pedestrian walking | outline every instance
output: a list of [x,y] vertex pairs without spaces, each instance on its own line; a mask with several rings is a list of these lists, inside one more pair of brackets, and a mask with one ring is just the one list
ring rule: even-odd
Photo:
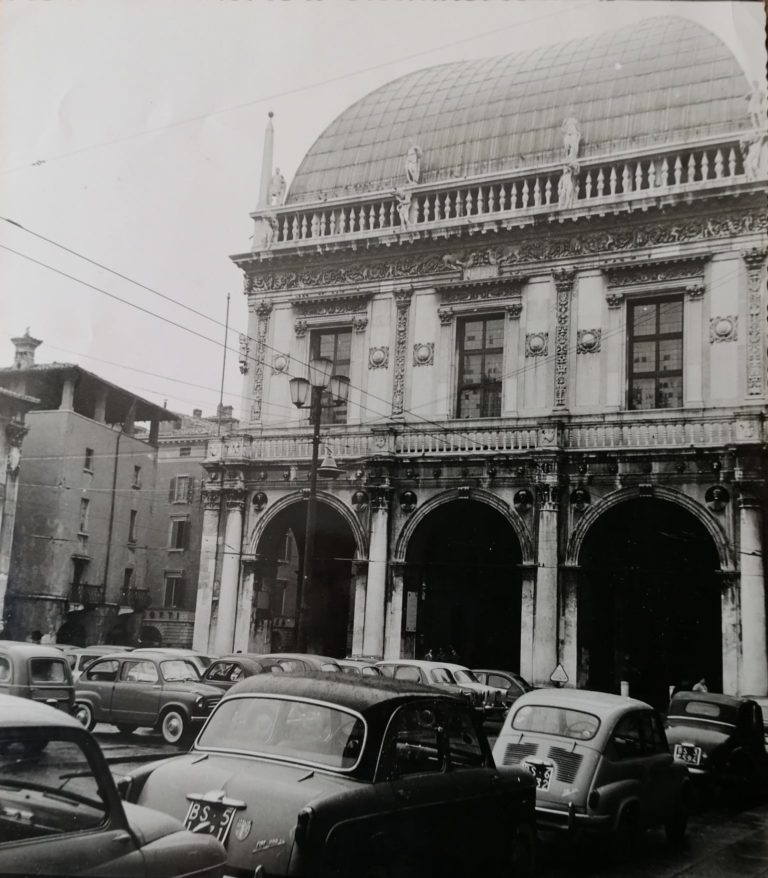
[[704,693],[708,692],[708,688],[706,680],[707,678],[703,677],[692,687],[692,691]]
[[431,648],[426,651],[426,652],[424,656],[424,659],[428,661],[433,661],[433,653]]

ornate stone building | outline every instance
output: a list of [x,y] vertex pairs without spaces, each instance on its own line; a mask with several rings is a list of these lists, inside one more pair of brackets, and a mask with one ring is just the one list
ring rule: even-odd
[[513,56],[452,64],[410,74],[377,90],[344,111],[312,145],[288,189],[272,165],[270,121],[252,251],[232,257],[243,272],[251,322],[242,346],[244,393],[251,401],[238,433],[208,445],[203,538],[195,633],[198,648],[268,649],[276,626],[265,610],[286,533],[302,548],[311,431],[301,412],[290,407],[289,377],[304,376],[311,356],[328,355],[352,385],[346,406],[324,409],[323,440],[344,473],[321,487],[313,582],[303,611],[309,649],[336,654],[415,655],[451,645],[468,665],[515,668],[540,685],[562,664],[570,684],[613,690],[628,679],[634,694],[662,704],[668,685],[706,674],[713,689],[768,694],[763,539],[766,376],[765,297],[767,138],[764,94],[752,92],[738,62],[717,37],[686,19],[663,18],[591,38]]

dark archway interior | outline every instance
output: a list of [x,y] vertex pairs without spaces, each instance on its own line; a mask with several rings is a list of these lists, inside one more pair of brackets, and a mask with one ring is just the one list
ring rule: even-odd
[[[508,522],[492,507],[473,500],[456,500],[438,507],[417,527],[407,549],[405,576],[405,606],[404,631],[416,627],[416,654],[422,657],[427,650],[448,652],[452,646],[457,655],[456,661],[467,666],[519,670],[520,656],[521,578],[520,572],[521,551],[518,539]],[[412,596],[409,609],[409,591]]]
[[[303,596],[306,652],[339,657],[347,655],[351,646],[351,629],[354,597],[351,587],[351,562],[355,555],[355,540],[349,525],[333,507],[318,500],[316,520],[314,561],[309,592]],[[306,520],[306,502],[297,502],[285,508],[269,523],[256,549],[258,557],[263,561],[260,588],[272,592],[272,616],[279,616],[279,609],[274,600],[288,578],[292,585],[299,578],[303,560]],[[295,630],[287,629],[273,634],[273,649],[287,650],[296,648]],[[298,549],[298,557],[295,569],[285,570],[286,536],[291,530]],[[290,594],[286,612],[295,613],[295,594]]]
[[57,643],[84,647],[86,644],[86,631],[83,625],[72,619],[67,619],[57,631],[56,638]]
[[580,557],[583,576],[580,592],[579,627],[582,662],[588,662],[588,688],[619,693],[621,680],[629,680],[631,695],[663,709],[667,707],[670,685],[691,685],[704,675],[711,691],[722,691],[721,608],[718,553],[710,536],[695,516],[676,504],[651,498],[640,498],[617,505],[600,517],[587,534]]

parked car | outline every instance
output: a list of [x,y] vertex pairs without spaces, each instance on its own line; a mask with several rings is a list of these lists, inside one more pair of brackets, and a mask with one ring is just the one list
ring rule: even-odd
[[255,675],[232,688],[217,706],[188,754],[133,770],[122,793],[129,799],[185,820],[189,830],[215,833],[228,847],[227,871],[239,875],[395,876],[407,865],[409,874],[489,874],[498,858],[501,838],[510,873],[525,878],[532,872],[535,853],[534,782],[530,774],[517,768],[496,768],[480,722],[465,701],[413,683],[318,673],[305,675]]
[[121,646],[101,644],[82,647],[56,644],[57,648],[61,650],[66,657],[71,670],[75,684],[80,677],[85,667],[92,661],[101,656],[124,651],[131,651],[129,649]]
[[712,693],[694,692],[677,692],[671,700],[667,714],[666,734],[675,758],[686,765],[692,776],[708,780],[719,786],[728,786],[759,793],[768,783],[768,755],[765,748],[763,714],[759,705],[752,699]]
[[473,669],[472,672],[478,681],[492,687],[507,691],[503,699],[509,707],[522,695],[534,689],[522,676],[514,672],[494,669]]
[[74,709],[75,697],[75,690],[71,671],[64,655],[55,647],[26,642],[0,641],[0,693],[35,700],[71,713]]
[[686,767],[672,759],[661,718],[653,708],[640,701],[606,693],[572,689],[539,689],[522,695],[511,708],[493,749],[496,764],[524,766],[535,776],[537,787],[537,822],[540,828],[587,830],[613,835],[619,848],[628,848],[641,828],[655,824],[664,824],[669,841],[678,842],[685,834],[691,802],[692,785]]
[[97,722],[114,723],[122,733],[130,734],[138,727],[158,727],[166,743],[178,744],[184,742],[192,730],[206,719],[222,694],[220,689],[201,682],[196,667],[187,659],[173,657],[164,652],[138,651],[128,653],[118,653],[93,661],[84,672],[77,685],[75,700],[75,715],[86,728],[91,730]]
[[134,650],[134,652],[139,653],[151,652],[155,653],[160,652],[176,657],[185,659],[193,663],[201,676],[214,659],[210,656],[203,654],[191,649],[166,647],[142,647]]
[[222,845],[213,836],[194,834],[185,829],[181,821],[141,806],[121,802],[109,769],[96,741],[75,719],[45,705],[0,694],[0,873],[71,875],[86,873],[124,878],[173,878],[194,873],[197,878],[216,878],[221,875],[226,855]]
[[241,680],[259,673],[283,673],[283,669],[277,661],[260,655],[239,653],[218,658],[208,667],[202,677],[203,682],[225,691]]
[[275,660],[287,673],[303,673],[315,671],[332,672],[340,672],[341,668],[337,659],[321,655],[298,653],[269,653],[261,658]]
[[368,659],[351,657],[337,660],[337,661],[343,673],[360,676],[373,677],[379,677],[383,676],[380,669],[376,665],[377,659]]
[[407,659],[380,661],[376,666],[380,668],[384,676],[420,683],[424,685],[437,686],[452,694],[464,696],[486,719],[502,719],[504,714],[503,691],[480,684],[473,676],[470,670],[459,665],[438,661]]

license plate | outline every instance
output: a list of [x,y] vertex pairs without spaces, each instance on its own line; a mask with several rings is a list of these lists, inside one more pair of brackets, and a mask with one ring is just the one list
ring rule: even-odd
[[700,747],[690,744],[676,744],[674,748],[674,758],[683,763],[696,766],[700,765],[702,752]]
[[528,761],[523,764],[533,776],[535,780],[537,789],[545,790],[549,789],[554,769],[554,766],[545,763]]
[[230,830],[236,813],[238,809],[234,806],[230,806],[193,799],[190,804],[185,820],[185,828],[192,832],[212,835],[224,844]]

